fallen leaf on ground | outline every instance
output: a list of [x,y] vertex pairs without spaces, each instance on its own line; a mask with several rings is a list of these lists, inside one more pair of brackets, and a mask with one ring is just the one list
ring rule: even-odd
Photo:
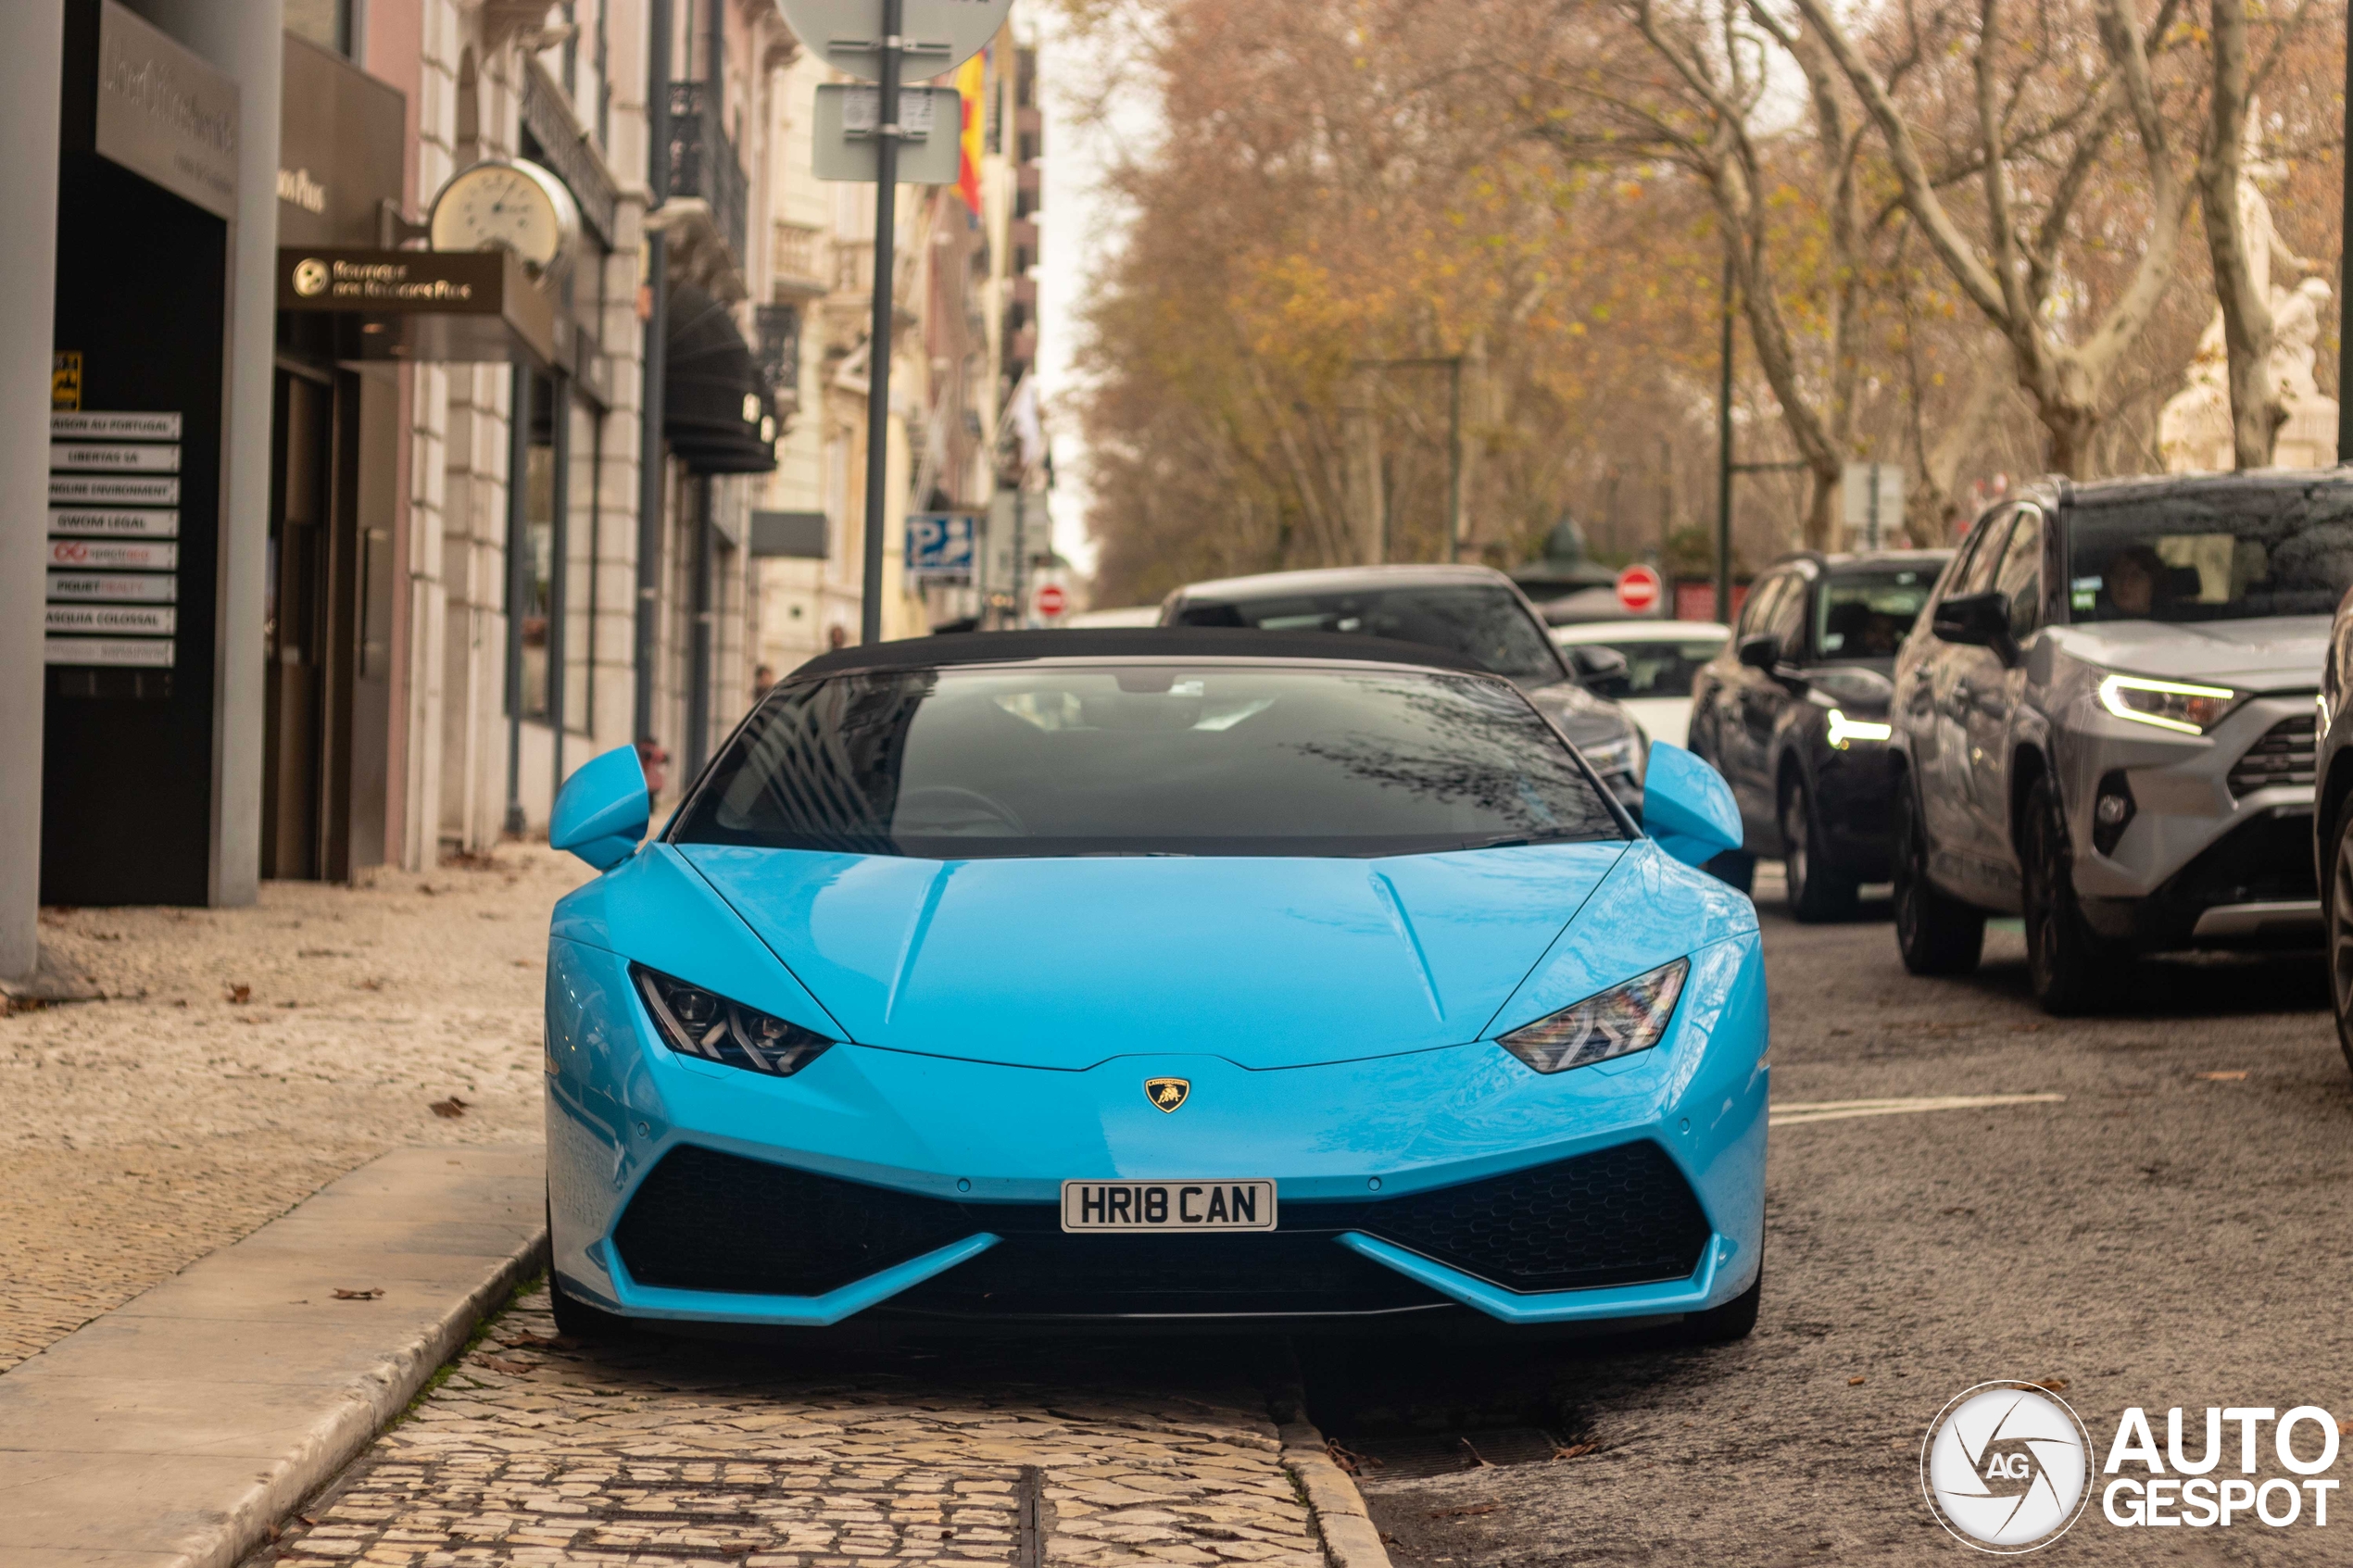
[[2248,1076],[2248,1072],[2243,1071],[2219,1071],[2204,1072],[2195,1074],[2199,1080],[2219,1082],[2233,1082],[2246,1080]]
[[495,1371],[510,1375],[522,1375],[535,1370],[542,1363],[484,1354],[479,1358],[480,1363]]
[[562,1335],[541,1335],[527,1330],[497,1339],[497,1343],[508,1348],[547,1348],[561,1349],[576,1348],[580,1342],[573,1336]]
[[1857,1375],[1848,1378],[1848,1386],[1856,1386],[1864,1385],[1867,1381],[1866,1375]]
[[1327,1455],[1345,1474],[1359,1474],[1365,1466],[1380,1467],[1385,1463],[1381,1460],[1352,1450],[1334,1441],[1327,1440],[1326,1445]]
[[1494,1512],[1500,1508],[1499,1504],[1491,1503],[1481,1505],[1459,1507],[1428,1512],[1428,1517],[1435,1519],[1456,1518],[1480,1515]]
[[1963,1206],[1953,1206],[1943,1209],[1940,1212],[1946,1216],[1974,1216],[1976,1210]]
[[2069,1380],[2064,1377],[2051,1377],[2029,1385],[2052,1393],[2063,1393],[2070,1386]]
[[385,1293],[382,1287],[354,1288],[336,1287],[333,1289],[333,1298],[346,1300],[371,1300],[382,1298]]
[[357,982],[357,988],[368,991],[380,991],[385,983],[377,977]]
[[231,986],[228,990],[226,999],[233,1004],[243,1004],[250,1001],[253,990],[249,985],[238,984]]
[[1552,1456],[1554,1460],[1574,1459],[1580,1458],[1597,1451],[1599,1444],[1588,1442],[1555,1449]]
[[446,1119],[457,1119],[463,1115],[469,1104],[454,1095],[447,1099],[429,1103],[428,1109],[437,1116]]

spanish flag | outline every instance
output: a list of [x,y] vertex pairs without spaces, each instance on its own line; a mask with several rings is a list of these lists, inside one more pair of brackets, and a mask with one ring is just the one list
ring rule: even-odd
[[959,68],[955,83],[962,101],[961,159],[958,190],[969,210],[977,219],[982,211],[980,168],[984,146],[986,71],[987,51],[975,55]]

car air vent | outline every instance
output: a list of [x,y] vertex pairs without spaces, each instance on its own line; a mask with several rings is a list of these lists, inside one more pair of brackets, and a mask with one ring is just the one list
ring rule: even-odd
[[2312,789],[2316,776],[2316,719],[2309,715],[2284,720],[2265,734],[2233,768],[2228,780],[2233,797],[2243,797],[2259,789],[2288,785]]

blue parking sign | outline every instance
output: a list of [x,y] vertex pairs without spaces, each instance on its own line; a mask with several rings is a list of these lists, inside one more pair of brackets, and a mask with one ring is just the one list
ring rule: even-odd
[[911,512],[907,520],[906,564],[910,572],[925,577],[970,579],[974,570],[977,519],[971,513]]

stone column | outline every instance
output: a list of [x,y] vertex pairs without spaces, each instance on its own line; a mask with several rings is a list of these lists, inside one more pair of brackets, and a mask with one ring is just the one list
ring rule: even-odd
[[0,5],[0,209],[13,216],[0,230],[0,273],[9,283],[0,299],[0,980],[29,978],[37,967],[44,686],[44,643],[49,386],[53,339],[63,12],[55,5]]

